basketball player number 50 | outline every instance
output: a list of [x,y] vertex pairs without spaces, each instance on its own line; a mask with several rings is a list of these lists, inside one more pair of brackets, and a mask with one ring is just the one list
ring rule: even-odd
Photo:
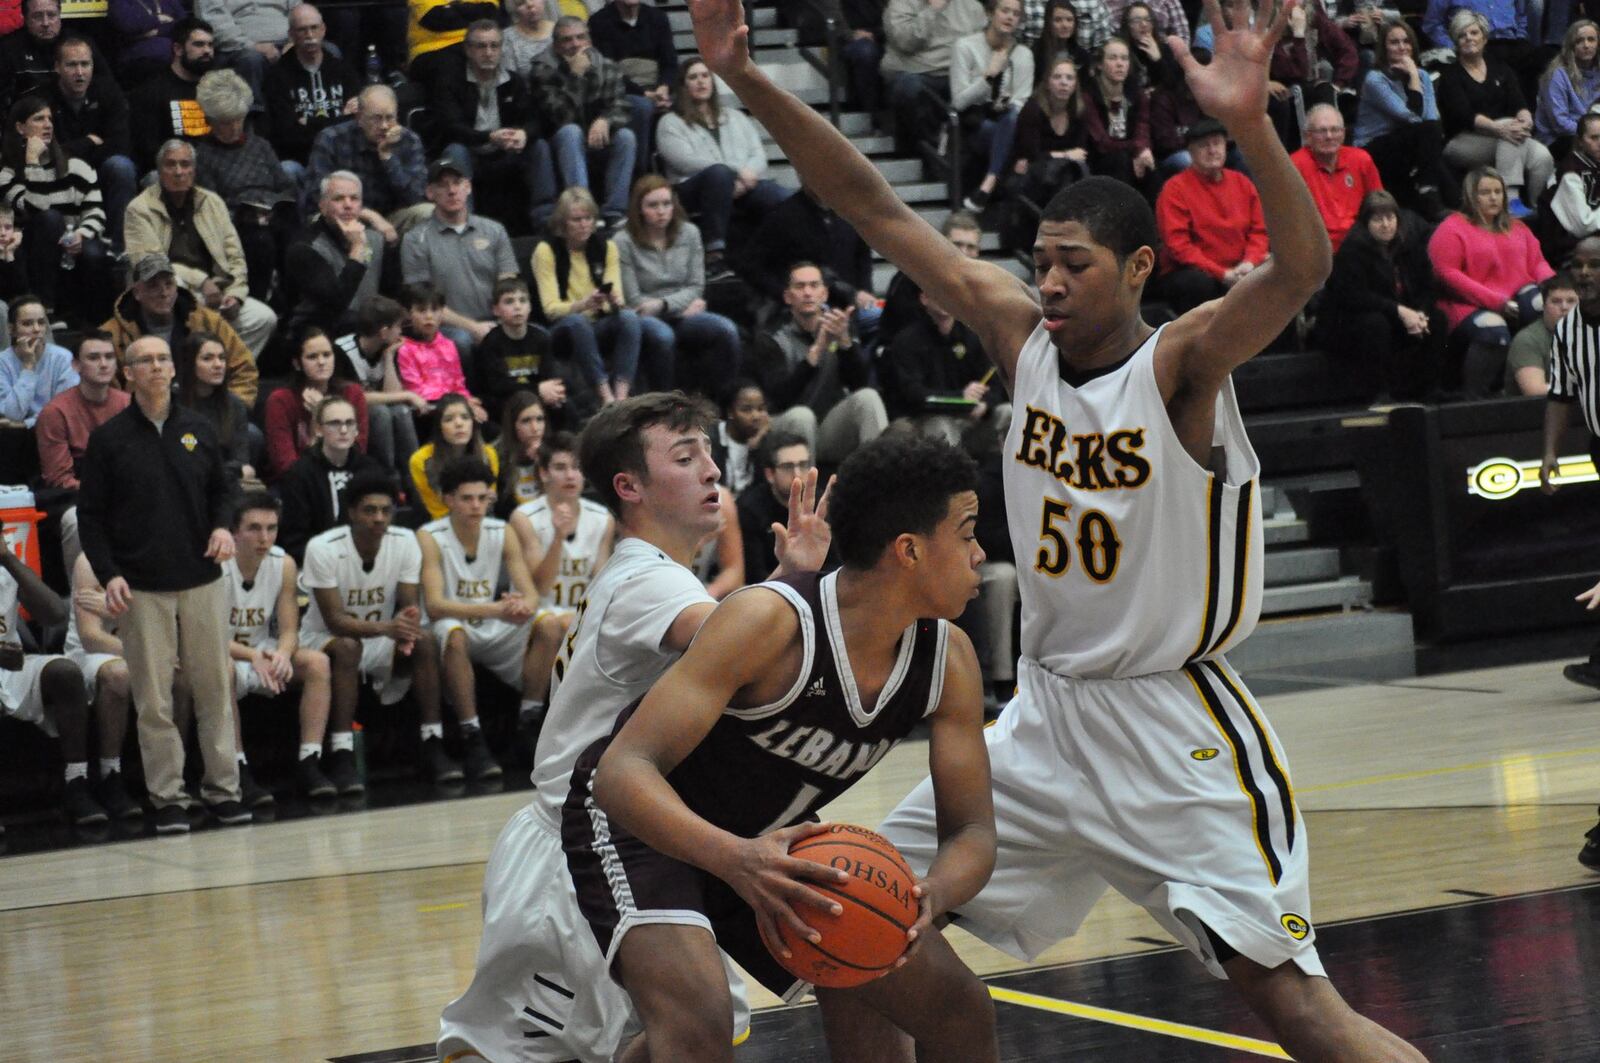
[[1092,580],[1102,583],[1110,581],[1114,577],[1120,556],[1121,544],[1111,520],[1098,510],[1086,510],[1077,523],[1076,535],[1071,538],[1073,526],[1070,504],[1060,499],[1045,497],[1042,506],[1040,535],[1041,544],[1036,556],[1035,570],[1052,577],[1059,577],[1069,569],[1075,544],[1084,571]]

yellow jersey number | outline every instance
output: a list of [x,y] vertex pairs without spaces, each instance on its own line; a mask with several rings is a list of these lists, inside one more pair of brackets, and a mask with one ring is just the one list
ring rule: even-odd
[[[553,663],[552,671],[555,684],[559,684],[564,676],[573,653],[576,635],[587,608],[586,599],[579,603],[557,656]],[[554,685],[549,694],[554,695]]]
[[1095,582],[1104,583],[1113,579],[1120,559],[1121,544],[1111,520],[1098,510],[1086,510],[1076,524],[1076,535],[1073,534],[1072,506],[1063,500],[1045,496],[1042,506],[1040,534],[1041,543],[1035,559],[1035,570],[1054,578],[1065,574],[1070,567],[1075,547],[1085,574]]

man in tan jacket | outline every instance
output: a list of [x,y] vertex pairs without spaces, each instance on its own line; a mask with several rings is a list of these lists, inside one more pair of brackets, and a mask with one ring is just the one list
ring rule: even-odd
[[248,272],[241,242],[222,197],[195,185],[195,158],[192,144],[175,138],[164,143],[156,154],[158,182],[145,190],[128,205],[124,226],[125,247],[131,265],[151,253],[166,256],[180,286],[198,297],[203,306],[219,313],[233,328],[253,356],[259,358],[276,325],[278,316],[266,305],[249,295]]

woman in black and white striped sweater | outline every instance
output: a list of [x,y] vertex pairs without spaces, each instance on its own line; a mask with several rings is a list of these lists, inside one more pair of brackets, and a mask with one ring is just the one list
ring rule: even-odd
[[[55,138],[51,105],[37,96],[26,96],[11,106],[0,141],[0,197],[16,211],[31,283],[54,315],[58,312],[76,322],[101,320],[109,313],[109,258],[104,236],[106,218],[95,168],[81,159],[69,156]],[[66,270],[76,270],[69,306],[62,306],[57,297]]]

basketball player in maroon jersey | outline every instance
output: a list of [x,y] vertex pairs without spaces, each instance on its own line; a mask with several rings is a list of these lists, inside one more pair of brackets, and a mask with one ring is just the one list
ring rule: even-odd
[[982,731],[982,675],[968,638],[951,623],[977,593],[982,550],[975,541],[976,468],[962,452],[940,441],[885,438],[859,449],[841,467],[832,495],[833,542],[844,568],[824,577],[810,572],[740,590],[716,608],[686,653],[619,722],[617,733],[590,746],[578,759],[562,821],[563,843],[583,914],[645,1025],[644,1044],[651,1060],[733,1061],[728,987],[719,948],[774,993],[791,1000],[807,988],[768,953],[779,923],[814,943],[820,936],[805,923],[806,907],[837,912],[840,906],[806,884],[845,882],[846,872],[787,855],[791,843],[826,829],[807,820],[858,780],[924,717],[931,722],[929,761],[940,810],[938,855],[913,891],[919,903],[907,953],[891,973],[859,987],[816,991],[831,1042],[833,1002],[846,995],[887,1018],[915,1042],[921,1060],[975,1063],[998,1059],[992,1003],[982,985],[931,923],[979,891],[995,858],[992,807]]

